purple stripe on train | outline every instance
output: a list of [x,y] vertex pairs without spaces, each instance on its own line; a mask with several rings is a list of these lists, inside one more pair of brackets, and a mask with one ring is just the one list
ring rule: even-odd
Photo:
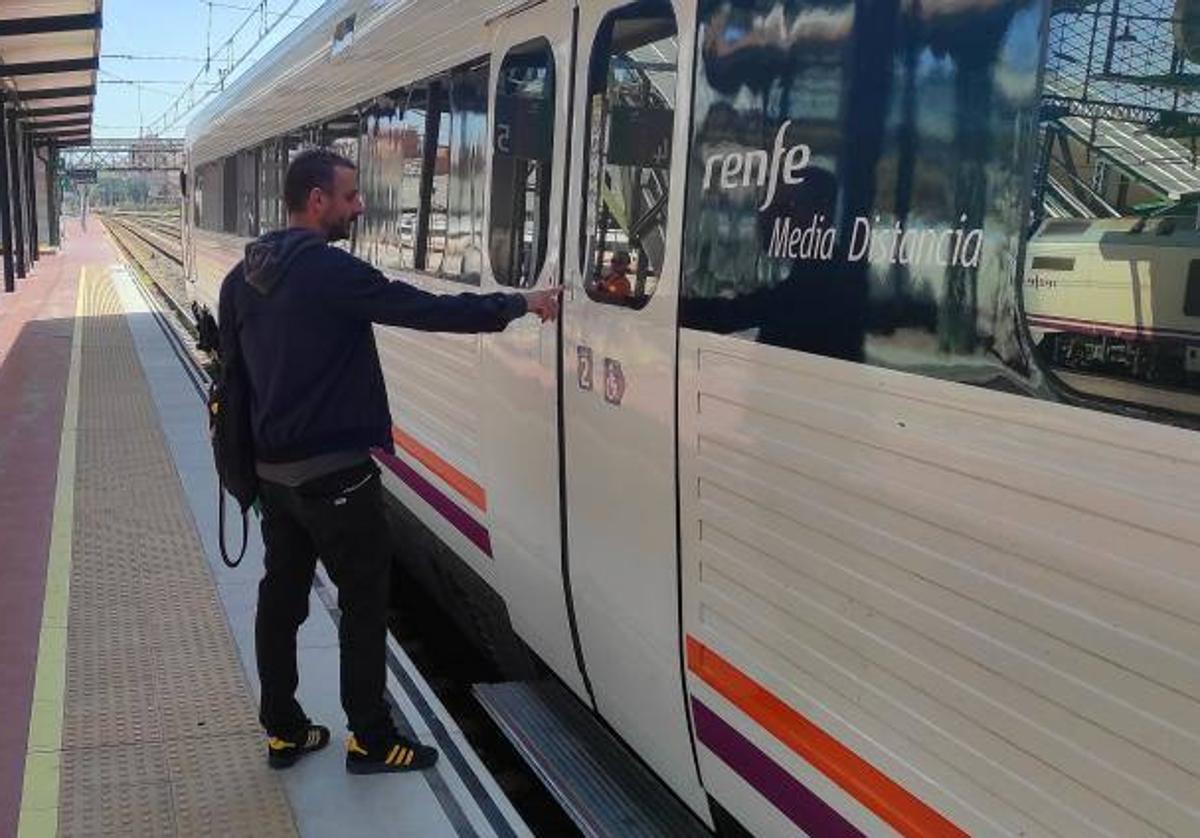
[[702,744],[767,799],[790,820],[809,835],[833,838],[854,836],[860,838],[863,834],[849,822],[709,708],[693,697],[691,702],[697,737]]
[[380,450],[374,452],[376,458],[486,555],[492,558],[492,549],[489,531],[458,506],[414,469],[396,456]]

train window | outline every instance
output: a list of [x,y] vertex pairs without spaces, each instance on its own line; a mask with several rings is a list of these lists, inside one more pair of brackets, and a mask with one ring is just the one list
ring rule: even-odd
[[234,232],[240,237],[252,237],[258,235],[258,187],[259,183],[258,162],[258,155],[255,150],[241,151],[230,159],[230,165],[235,167],[237,185],[235,208],[237,214]]
[[357,229],[357,249],[364,259],[385,268],[426,271],[449,279],[478,284],[482,262],[484,179],[487,127],[486,111],[487,65],[457,71],[443,78],[380,98],[365,110],[359,150],[360,184],[367,210]]
[[[450,171],[450,147],[451,117],[448,85],[438,84],[431,85],[429,111],[430,121],[428,139],[432,149],[431,182],[428,196],[427,225],[425,229],[425,256],[423,268],[432,273],[440,273],[445,252],[448,223],[448,208]],[[431,166],[428,158],[425,165]],[[432,141],[436,136],[436,146]]]
[[491,201],[490,258],[496,281],[502,285],[525,288],[535,285],[547,254],[547,236],[549,227],[555,106],[555,62],[550,43],[543,38],[514,48],[508,53],[500,70],[496,94],[496,124],[493,142],[493,161]]
[[585,286],[590,297],[598,302],[642,308],[655,291],[665,256],[677,73],[678,43],[676,23],[670,3],[653,0],[628,5],[607,17],[597,37],[589,70],[588,129],[589,146],[585,159],[587,185],[584,228]]
[[238,176],[237,155],[232,155],[222,160],[223,181],[222,198],[222,223],[221,228],[223,232],[236,235],[238,230],[239,201],[238,188]]
[[412,269],[416,267],[416,246],[421,187],[423,177],[426,115],[423,88],[382,98],[367,111],[360,151],[360,185],[367,210],[359,226],[358,247],[363,258],[382,267],[394,269]]
[[365,213],[359,223],[359,255],[379,267],[400,268],[400,209],[397,197],[403,182],[403,156],[402,133],[398,130],[400,109],[394,98],[382,97],[365,110],[360,150],[359,182],[365,206]]
[[357,164],[359,163],[359,152],[361,129],[359,111],[352,111],[340,115],[322,125],[321,130],[320,145],[327,148]]
[[199,166],[197,172],[196,196],[198,220],[198,228],[215,232],[222,232],[224,228],[224,203],[223,198],[224,176],[224,161],[219,159]]
[[484,190],[487,133],[486,100],[488,68],[487,63],[467,69],[461,69],[429,85],[424,166],[416,259],[416,268],[444,278],[475,284],[479,284],[482,261]]
[[205,211],[207,202],[208,180],[211,175],[211,165],[205,164],[196,167],[193,177],[192,195],[194,219],[194,224],[197,229],[208,229],[207,219]]
[[193,173],[191,180],[191,191],[189,196],[191,203],[191,222],[194,228],[200,228],[201,224],[201,212],[203,189],[203,183],[200,168]]
[[[332,151],[349,160],[357,166],[361,164],[360,155],[361,120],[358,110],[353,110],[339,115],[321,125],[320,130],[319,145]],[[333,245],[353,253],[356,249],[359,233],[357,221],[351,229],[349,238],[335,243]]]
[[309,129],[300,129],[287,135],[283,140],[285,147],[285,155],[288,166],[303,151],[317,147],[318,142]]
[[1022,257],[1020,207],[1034,158],[1032,140],[1039,106],[1037,60],[1026,60],[1040,49],[1037,12],[1026,6],[988,22],[989,39],[973,39],[984,17],[975,7],[948,30],[927,27],[925,5],[898,4],[885,20],[852,0],[787,0],[772,5],[776,17],[769,26],[752,3],[708,6],[700,16],[680,310],[683,327],[732,335],[766,345],[926,374],[1010,387],[1016,375],[992,366],[998,356],[1018,361],[1022,336],[1014,327],[1014,268]]
[[[1150,12],[1119,7],[1055,9],[1044,27],[1045,4],[1009,5],[999,14],[978,5],[935,11],[926,4],[898,3],[883,17],[854,0],[726,0],[699,4],[679,312],[681,327],[818,355],[1200,428],[1200,347],[1193,346],[1200,314],[1200,264],[1193,225],[1200,199],[1200,170],[1184,132],[1167,129],[1196,120],[1200,100],[1179,93],[1197,55],[1184,61],[1170,2]],[[1148,164],[1143,137],[1153,137],[1157,157]],[[1115,109],[1145,107],[1137,116]]]
[[444,252],[439,273],[444,277],[475,284],[480,282],[483,257],[484,200],[486,191],[487,117],[487,94],[490,69],[486,63],[480,66],[455,72],[450,79],[449,167],[447,189],[447,225]]
[[1200,316],[1200,260],[1192,260],[1189,266],[1184,306],[1184,316],[1193,317]]
[[282,154],[282,144],[275,139],[262,145],[259,150],[259,235],[282,228],[286,222],[282,209],[283,179],[285,169]]
[[208,229],[207,220],[205,216],[207,185],[211,167],[207,165],[201,165],[195,169],[192,188],[193,214],[193,224],[198,229]]

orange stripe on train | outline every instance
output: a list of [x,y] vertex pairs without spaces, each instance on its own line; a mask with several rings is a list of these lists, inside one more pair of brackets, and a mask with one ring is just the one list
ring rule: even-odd
[[393,439],[398,446],[436,475],[478,509],[486,513],[487,506],[486,493],[482,487],[432,451],[394,425],[392,432]]
[[815,768],[904,836],[965,836],[969,835],[832,737],[698,640],[687,636],[687,655],[689,669]]

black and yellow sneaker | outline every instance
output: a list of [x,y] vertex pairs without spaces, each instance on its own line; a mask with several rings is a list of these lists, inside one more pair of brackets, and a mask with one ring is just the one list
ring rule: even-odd
[[351,774],[397,773],[423,770],[432,766],[437,762],[438,752],[435,748],[426,746],[397,735],[383,739],[367,748],[353,734],[347,742],[346,770]]
[[271,768],[284,769],[293,766],[301,757],[324,748],[330,741],[330,730],[324,726],[311,724],[300,730],[298,734],[284,738],[272,736],[268,738],[268,762]]

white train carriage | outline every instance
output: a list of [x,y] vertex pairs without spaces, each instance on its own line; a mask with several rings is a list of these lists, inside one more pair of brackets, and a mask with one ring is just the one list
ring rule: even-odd
[[1031,242],[1025,280],[1024,302],[1027,319],[1034,336],[1045,344],[1044,353],[1057,367],[1114,371],[1132,380],[1194,387],[1200,380],[1200,233],[1194,219],[1169,215],[1150,219],[1066,219],[1046,221]]
[[380,327],[377,333],[396,425],[397,455],[380,454],[390,492],[502,605],[518,636],[705,823],[730,816],[755,835],[1200,835],[1200,452],[1192,431],[1071,405],[1032,347],[1023,314],[1075,318],[1074,309],[1022,294],[1023,230],[1039,95],[1037,84],[1047,2],[856,5],[852,0],[545,0],[537,2],[333,0],[200,115],[188,132],[191,207],[186,231],[193,298],[212,308],[220,280],[247,237],[281,224],[280,179],[289,154],[311,143],[335,144],[357,160],[367,208],[351,246],[391,275],[437,292],[564,286],[560,324],[520,320],[499,336],[449,338]]

